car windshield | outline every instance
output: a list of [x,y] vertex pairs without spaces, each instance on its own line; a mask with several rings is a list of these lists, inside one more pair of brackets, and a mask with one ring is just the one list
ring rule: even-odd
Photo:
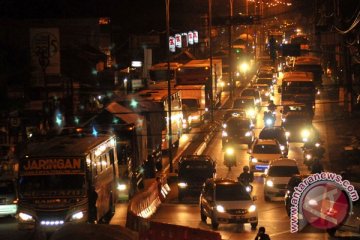
[[183,108],[186,107],[187,107],[192,110],[196,110],[200,107],[199,106],[197,99],[182,99]]
[[253,153],[264,154],[281,154],[281,150],[280,149],[277,145],[263,144],[258,144],[254,146]]
[[273,166],[271,167],[270,167],[268,172],[268,176],[275,177],[290,177],[296,174],[300,174],[299,173],[298,167],[294,166]]
[[286,139],[285,132],[284,132],[280,130],[276,131],[277,130],[265,130],[267,129],[260,131],[259,138],[262,139],[275,139],[282,143],[286,142]]
[[255,96],[254,90],[250,89],[245,89],[241,92],[241,96]]
[[43,195],[45,196],[52,195],[56,196],[57,195],[82,195],[85,188],[85,175],[81,174],[65,175],[52,175],[30,176],[23,176],[19,178],[20,194],[27,196],[39,196]]
[[254,107],[254,100],[252,99],[235,99],[234,101],[233,108],[245,108]]
[[15,190],[14,183],[11,181],[2,181],[4,182],[0,182],[0,195],[9,194],[11,194],[15,192]]
[[264,84],[271,85],[272,83],[272,79],[270,78],[260,78],[255,81],[259,84]]
[[216,186],[216,200],[219,201],[232,201],[247,200],[251,200],[251,198],[249,194],[246,191],[243,185],[239,184],[220,184]]
[[244,129],[248,130],[250,128],[249,123],[249,121],[245,120],[238,119],[236,118],[231,118],[233,119],[229,119],[226,123],[228,129],[239,130],[244,130]]
[[211,177],[213,173],[213,169],[214,169],[211,163],[207,161],[186,161],[182,163],[181,163],[179,167],[179,177],[184,177],[194,179],[200,179],[209,178]]

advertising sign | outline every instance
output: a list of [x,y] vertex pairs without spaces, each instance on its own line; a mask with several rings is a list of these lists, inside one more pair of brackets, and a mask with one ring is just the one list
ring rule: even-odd
[[182,36],[182,47],[188,47],[188,37],[187,33],[183,33],[181,34]]
[[194,30],[196,31],[193,31],[193,40],[195,44],[198,43],[199,40],[198,35],[198,31]]
[[194,32],[190,31],[188,33],[188,41],[190,45],[193,45],[194,44],[193,37],[193,33]]
[[175,34],[175,44],[177,48],[181,48],[182,46],[181,34]]
[[36,70],[34,71],[43,71],[43,68],[46,72],[46,74],[52,75],[56,75],[60,74],[60,47],[59,28],[31,28],[30,31],[31,56],[32,64]]
[[50,158],[46,159],[23,159],[20,167],[21,169],[20,171],[22,176],[46,175],[53,174],[71,174],[80,173],[84,172],[85,166],[84,161],[79,158]]
[[175,52],[176,48],[175,43],[175,38],[171,36],[169,38],[169,48],[170,52]]

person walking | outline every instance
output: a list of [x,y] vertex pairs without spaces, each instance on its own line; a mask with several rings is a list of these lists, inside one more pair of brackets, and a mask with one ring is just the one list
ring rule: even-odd
[[270,240],[270,239],[269,235],[265,233],[265,227],[260,227],[257,234],[255,238],[255,240]]

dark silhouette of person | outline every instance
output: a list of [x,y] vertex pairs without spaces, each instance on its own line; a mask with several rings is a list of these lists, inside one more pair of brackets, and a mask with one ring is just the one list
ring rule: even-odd
[[89,199],[88,204],[89,202],[89,222],[92,223],[96,223],[97,219],[97,209],[96,204],[98,196],[97,192],[96,191],[94,186],[90,186],[89,189],[89,193],[88,195]]
[[265,233],[265,227],[260,227],[257,234],[255,238],[255,240],[270,240],[270,239],[269,235]]
[[238,180],[238,181],[243,183],[243,184],[247,186],[248,185],[252,182],[253,182],[254,179],[254,175],[253,174],[249,172],[249,168],[248,166],[244,166],[243,168],[243,172],[239,175]]
[[314,161],[314,162],[311,168],[311,172],[312,174],[319,173],[323,172],[324,171],[323,166],[320,160],[321,159],[316,158]]

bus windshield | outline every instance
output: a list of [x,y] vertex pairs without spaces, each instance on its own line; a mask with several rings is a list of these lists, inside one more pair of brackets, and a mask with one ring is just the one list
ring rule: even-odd
[[305,92],[311,93],[314,91],[315,87],[313,83],[314,82],[296,81],[289,81],[287,82],[283,82],[282,87],[282,91],[285,93],[307,93]]
[[[149,70],[150,77],[151,81],[159,82],[162,81],[166,81],[167,79],[167,73],[168,73],[167,69],[163,69],[165,70]],[[172,69],[170,69],[170,79],[174,79],[175,75],[175,71]]]
[[85,193],[85,174],[73,174],[71,175],[50,175],[28,176],[23,176],[19,178],[20,195],[25,197],[32,196],[50,196],[52,195],[57,196],[61,195],[68,196],[83,196]]

